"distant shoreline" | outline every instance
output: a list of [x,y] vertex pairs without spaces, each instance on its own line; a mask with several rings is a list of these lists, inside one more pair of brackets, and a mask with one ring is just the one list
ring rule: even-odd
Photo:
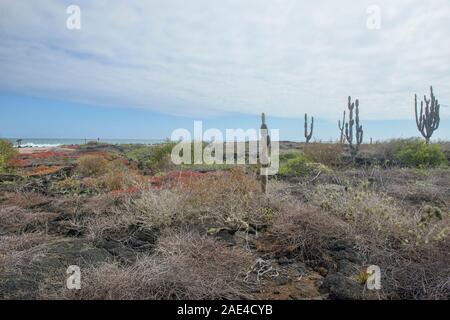
[[[146,145],[157,144],[166,141],[162,139],[65,139],[31,138],[21,138],[21,148],[55,148],[63,146],[83,145],[90,142],[97,142],[114,145],[137,144],[141,144]],[[18,146],[17,142],[18,138],[5,138],[9,141],[16,147]]]

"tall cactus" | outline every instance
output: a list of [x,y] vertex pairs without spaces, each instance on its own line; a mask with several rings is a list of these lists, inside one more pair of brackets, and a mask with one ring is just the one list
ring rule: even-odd
[[308,135],[308,124],[307,115],[305,112],[304,129],[304,137],[305,135],[306,143],[308,144],[312,137],[314,125],[314,117],[311,118],[310,132]]
[[[424,95],[424,101],[421,101],[420,114],[418,116],[417,96],[415,93],[415,115],[417,127],[418,129],[426,140],[426,143],[429,144],[430,139],[434,131],[438,129],[440,121],[440,116],[439,114],[440,106],[438,102],[433,93],[433,88],[431,85],[430,90],[430,99],[427,99],[426,95]],[[425,100],[425,111],[423,106]]]
[[262,193],[266,193],[268,178],[267,169],[269,166],[271,143],[270,137],[268,133],[268,127],[265,121],[265,114],[262,112],[261,117],[262,124],[261,125],[261,144],[259,149],[260,151],[260,169],[261,187]]
[[345,119],[346,113],[344,109],[343,115],[342,126],[340,120],[338,120],[338,126],[340,130],[340,143],[341,145],[344,144],[345,140],[344,130],[345,128]]
[[[348,99],[349,119],[347,123],[343,124],[345,127],[345,139],[347,140],[350,150],[352,161],[355,162],[356,155],[359,151],[359,147],[363,140],[363,131],[362,126],[359,121],[359,101],[357,98],[354,103],[351,102],[351,98],[349,95]],[[356,124],[355,131],[355,144],[353,141],[353,128]],[[355,109],[355,120],[353,117],[353,112]]]

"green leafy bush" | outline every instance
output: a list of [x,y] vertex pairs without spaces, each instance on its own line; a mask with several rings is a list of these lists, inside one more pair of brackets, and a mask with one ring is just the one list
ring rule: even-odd
[[139,169],[143,169],[146,163],[151,156],[152,152],[152,148],[147,146],[143,146],[134,149],[126,153],[126,157],[130,160],[135,161],[138,165]]
[[407,166],[428,167],[446,166],[448,162],[445,155],[442,150],[441,146],[437,144],[426,144],[426,142],[421,140],[416,140],[405,143],[402,147],[400,147],[396,155],[397,160],[402,164]]
[[168,142],[153,146],[144,146],[127,153],[127,157],[137,163],[139,168],[142,169],[147,168],[151,170],[156,171],[163,169],[169,164],[170,160],[170,156],[173,148],[176,144],[173,142]]
[[11,161],[18,155],[18,152],[9,141],[4,140],[0,140],[0,173],[3,172],[8,172]]
[[325,172],[323,171],[329,172],[331,171],[328,167],[322,164],[313,162],[305,155],[303,153],[299,153],[293,157],[289,156],[287,162],[283,163],[282,158],[281,161],[279,172],[280,175],[285,176],[295,176],[312,174],[317,173],[320,171]]
[[157,170],[159,169],[163,169],[170,161],[172,150],[176,143],[171,142],[167,142],[167,143],[160,144],[154,147],[153,148],[152,153],[149,160],[147,162],[147,166],[151,169]]
[[398,159],[397,155],[400,149],[406,145],[417,140],[413,138],[398,138],[394,139],[390,139],[390,140],[372,145],[373,157],[379,159],[383,160],[388,163],[393,164],[398,163]]

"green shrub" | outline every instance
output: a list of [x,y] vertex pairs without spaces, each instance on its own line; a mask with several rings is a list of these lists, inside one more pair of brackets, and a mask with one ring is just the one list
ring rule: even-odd
[[313,174],[322,171],[330,172],[331,170],[326,166],[322,164],[313,162],[305,155],[303,153],[299,153],[294,157],[289,156],[287,162],[283,163],[282,159],[280,165],[279,174],[283,176],[295,176]]
[[398,162],[398,158],[397,155],[400,149],[406,145],[417,140],[413,138],[406,138],[408,139],[400,138],[393,139],[381,143],[377,143],[372,145],[373,153],[373,157],[384,160],[388,163],[394,164]]
[[138,165],[139,169],[143,169],[145,165],[145,164],[151,156],[152,150],[152,148],[147,146],[143,146],[134,149],[126,153],[126,157],[130,160],[135,161]]
[[166,142],[168,143],[159,144],[152,148],[152,153],[146,164],[149,169],[156,170],[156,171],[164,168],[170,161],[172,150],[176,144],[177,143],[170,142]]
[[281,153],[279,156],[280,163],[281,162],[285,162],[291,159],[294,159],[298,157],[298,153],[296,152],[289,152],[287,153]]
[[170,160],[171,153],[173,148],[176,144],[172,142],[168,142],[153,146],[145,146],[137,148],[130,152],[128,152],[126,156],[131,160],[137,162],[139,169],[147,168],[153,171],[157,171],[165,168],[169,164]]
[[402,164],[407,166],[428,167],[446,166],[448,162],[444,154],[440,145],[436,144],[426,144],[426,142],[422,140],[416,140],[409,142],[405,143],[402,147],[400,147],[396,155],[397,160]]
[[18,152],[9,141],[4,140],[0,140],[0,173],[5,172],[9,172],[9,169],[11,161],[18,155]]

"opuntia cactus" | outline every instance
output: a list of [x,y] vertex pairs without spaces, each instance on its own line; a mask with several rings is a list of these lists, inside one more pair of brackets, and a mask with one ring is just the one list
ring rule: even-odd
[[308,135],[308,124],[307,115],[305,112],[304,129],[304,136],[305,134],[306,143],[308,144],[312,137],[314,124],[314,117],[311,118],[310,132]]
[[[424,101],[421,101],[420,114],[418,116],[417,96],[415,93],[415,115],[417,127],[418,129],[426,140],[426,143],[429,144],[430,139],[434,131],[438,129],[440,121],[440,116],[439,114],[440,106],[438,102],[433,93],[433,88],[431,85],[430,90],[430,99],[427,99],[426,95],[424,95]],[[425,100],[425,111],[423,106]]]
[[[351,98],[349,95],[348,99],[349,119],[348,123],[344,123],[345,119],[344,117],[343,125],[345,125],[345,139],[347,140],[350,150],[352,161],[354,162],[360,146],[363,140],[363,131],[362,126],[359,121],[359,101],[357,98],[354,103],[351,102]],[[356,124],[355,131],[355,144],[353,141],[353,128]],[[355,110],[355,120],[353,117],[353,110]]]
[[266,193],[267,184],[268,180],[267,168],[269,167],[271,141],[268,132],[268,128],[265,122],[265,115],[266,114],[262,113],[261,118],[262,122],[261,127],[261,144],[259,149],[260,151],[260,167],[261,189],[263,193]]

